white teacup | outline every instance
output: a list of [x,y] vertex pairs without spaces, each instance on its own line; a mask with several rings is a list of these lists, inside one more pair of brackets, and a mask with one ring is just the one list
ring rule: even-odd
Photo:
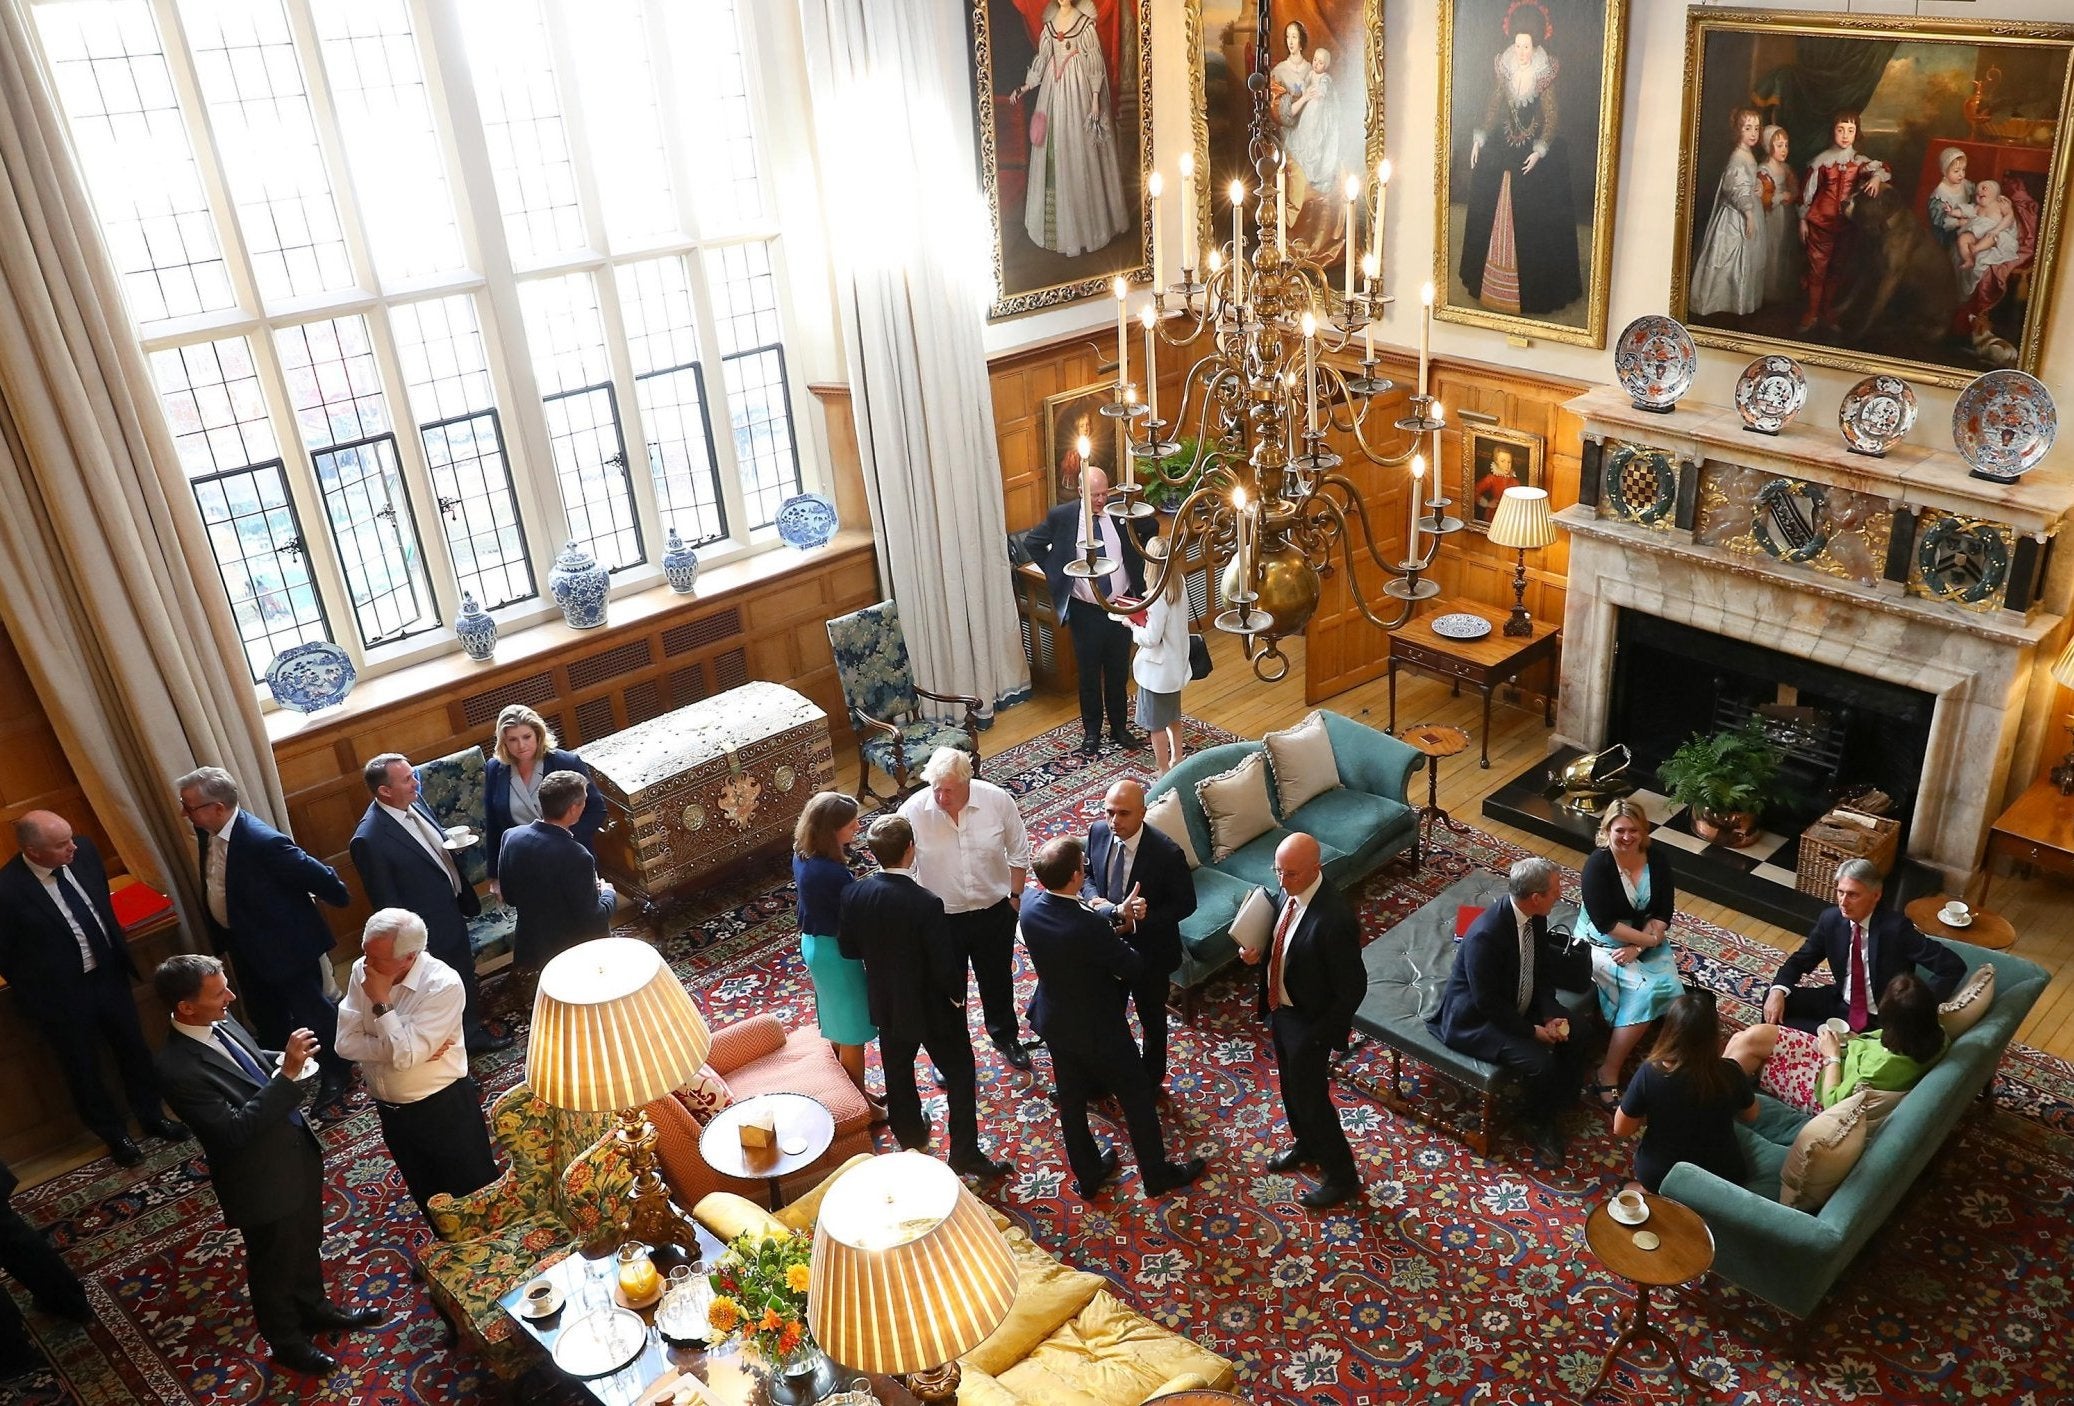
[[444,830],[445,837],[451,841],[458,842],[471,839],[473,835],[472,829],[466,825],[449,826]]
[[1615,1198],[1615,1206],[1620,1216],[1632,1222],[1641,1219],[1646,1211],[1646,1203],[1642,1193],[1630,1188],[1619,1192]]
[[1940,910],[1939,917],[1949,923],[1956,925],[1965,925],[1971,923],[1972,915],[1967,904],[1959,900],[1951,900]]
[[525,1301],[530,1311],[536,1314],[544,1314],[556,1297],[556,1286],[547,1277],[539,1277],[526,1286]]
[[1831,1017],[1824,1022],[1824,1026],[1835,1038],[1840,1043],[1848,1041],[1852,1036],[1852,1031],[1847,1021],[1841,1017]]

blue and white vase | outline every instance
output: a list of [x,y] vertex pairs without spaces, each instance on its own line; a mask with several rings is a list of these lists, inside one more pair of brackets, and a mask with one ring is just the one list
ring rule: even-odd
[[677,529],[673,528],[668,531],[665,552],[660,562],[670,589],[678,594],[689,594],[693,592],[699,568],[699,560],[695,552],[684,544]]
[[550,592],[562,611],[567,624],[574,629],[587,629],[605,625],[610,573],[573,539],[565,543],[549,573]]
[[478,662],[491,660],[499,634],[499,628],[493,617],[481,608],[471,591],[463,590],[461,608],[453,626],[458,639],[468,657]]

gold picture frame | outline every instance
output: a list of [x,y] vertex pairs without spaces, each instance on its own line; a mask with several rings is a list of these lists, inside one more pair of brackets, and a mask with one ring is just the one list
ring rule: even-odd
[[[1890,372],[1920,383],[1957,387],[2000,365],[2036,372],[2052,300],[2074,142],[2074,25],[2016,20],[1977,22],[1902,16],[1693,9],[1688,15],[1670,308],[1698,344],[1861,372]],[[1735,227],[1723,229],[1748,111],[1755,120],[1759,196],[1789,188],[1785,201],[1762,201],[1768,238],[1753,258],[1760,275],[1734,273]],[[1963,248],[1979,184],[2004,185],[2018,249],[1985,268]],[[1857,115],[1849,148],[1837,148],[1848,113]],[[1809,177],[1816,164],[1832,168],[1819,185]],[[1782,161],[1769,149],[1775,133],[1786,149]],[[1819,52],[1803,53],[1801,39],[1821,40]],[[1815,211],[1825,212],[1811,243],[1808,231]]]
[[1024,24],[1025,8],[1010,0],[967,0],[979,164],[990,219],[995,296],[988,313],[992,321],[1110,292],[1116,275],[1138,285],[1151,280],[1152,238],[1149,195],[1143,177],[1153,168],[1151,0],[1063,0],[1091,12],[1104,55],[1110,57],[1102,19],[1116,16],[1117,44],[1109,93],[1115,118],[1113,133],[1125,226],[1099,247],[1069,253],[1042,247],[1027,234],[1028,168],[1032,117],[1007,102],[1019,95],[1025,75],[1000,71],[1039,46],[1023,32],[997,28],[997,20]]
[[1545,439],[1537,434],[1501,426],[1464,424],[1460,456],[1462,520],[1473,531],[1487,534],[1498,502],[1506,488],[1515,486],[1545,488]]
[[[1440,320],[1500,331],[1513,338],[1549,340],[1597,348],[1605,346],[1621,129],[1627,0],[1440,0],[1438,153],[1435,168],[1434,316]],[[1505,133],[1480,143],[1460,130],[1465,119],[1479,132],[1484,114],[1502,102],[1496,65],[1511,60],[1511,45],[1531,29],[1539,29],[1520,81],[1532,83],[1532,65],[1547,65],[1535,93],[1537,124],[1553,109],[1554,137],[1545,144],[1533,139],[1532,129],[1519,134],[1527,155],[1516,162],[1485,166],[1485,152],[1504,153]],[[1577,291],[1566,298],[1570,240],[1549,240],[1531,254],[1522,240],[1528,226],[1546,228],[1549,211],[1569,210],[1569,229],[1578,228],[1577,214],[1589,212],[1589,232],[1575,247]],[[1596,143],[1588,159],[1580,155],[1574,137],[1580,96],[1582,111],[1593,116]],[[1537,171],[1569,178],[1516,196],[1510,179],[1517,164],[1522,182]],[[1514,263],[1492,275],[1493,244],[1513,249]],[[1517,198],[1545,218],[1512,218]],[[1586,89],[1579,69],[1597,85]]]
[[[1383,0],[1308,0],[1302,17],[1266,0],[1272,31],[1281,34],[1285,47],[1291,22],[1304,26],[1307,49],[1347,47],[1346,32],[1357,34],[1361,52],[1352,63],[1334,54],[1327,78],[1337,75],[1335,101],[1340,127],[1338,175],[1320,203],[1308,200],[1314,186],[1306,176],[1291,198],[1304,197],[1291,224],[1291,251],[1324,267],[1328,306],[1337,306],[1344,252],[1344,198],[1338,184],[1348,174],[1361,174],[1364,212],[1373,212],[1374,170],[1385,154],[1384,109]],[[1197,228],[1182,235],[1195,241],[1195,252],[1181,263],[1200,268],[1203,248],[1218,246],[1229,230],[1228,186],[1234,178],[1244,180],[1249,192],[1248,241],[1254,248],[1260,236],[1259,221],[1251,216],[1259,177],[1244,149],[1253,106],[1245,87],[1255,53],[1262,0],[1184,0],[1184,44],[1190,70],[1191,149],[1195,156]],[[1347,158],[1357,113],[1362,168],[1356,173]],[[1205,36],[1215,28],[1216,48],[1207,48]]]
[[1115,381],[1107,380],[1044,397],[1041,402],[1044,453],[1046,457],[1046,474],[1051,490],[1047,508],[1076,500],[1080,492],[1078,465],[1069,463],[1069,456],[1078,459],[1074,441],[1084,432],[1093,445],[1089,458],[1116,482],[1126,449],[1124,421],[1117,417],[1103,417],[1099,408],[1114,401]]

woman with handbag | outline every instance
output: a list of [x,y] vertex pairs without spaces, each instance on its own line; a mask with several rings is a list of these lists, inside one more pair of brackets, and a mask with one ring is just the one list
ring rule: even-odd
[[[1180,563],[1168,570],[1162,589],[1129,618],[1137,649],[1132,674],[1138,685],[1137,724],[1150,735],[1158,773],[1163,775],[1179,761],[1184,747],[1181,693],[1190,678],[1190,610],[1184,590],[1185,572]],[[1171,546],[1165,537],[1153,536],[1142,549],[1149,564],[1155,568],[1165,561]]]

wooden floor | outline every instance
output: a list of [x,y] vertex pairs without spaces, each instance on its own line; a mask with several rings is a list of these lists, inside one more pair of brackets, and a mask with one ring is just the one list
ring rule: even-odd
[[[1546,753],[1550,736],[1539,707],[1494,705],[1488,771],[1476,765],[1482,702],[1472,691],[1453,698],[1447,684],[1408,673],[1399,673],[1399,726],[1430,722],[1461,727],[1472,735],[1470,751],[1440,763],[1439,800],[1454,817],[1576,869],[1581,855],[1482,815],[1482,800]],[[2017,929],[2015,951],[2049,969],[2053,980],[2018,1034],[2020,1040],[2065,1058],[2074,1058],[2074,886],[2044,878],[1996,877],[1995,906]],[[1259,683],[1242,657],[1236,636],[1212,639],[1215,667],[1209,678],[1188,685],[1183,704],[1188,715],[1250,739],[1294,722],[1308,711],[1303,699],[1303,640],[1283,644],[1293,661],[1288,676],[1276,684]],[[1075,697],[1041,692],[1029,702],[1002,711],[982,745],[994,754],[1079,716]],[[1802,936],[1709,901],[1681,896],[1681,909],[1789,951]],[[1387,684],[1381,679],[1334,696],[1321,705],[1381,729],[1388,723]],[[854,751],[838,762],[837,777],[855,776]],[[1416,778],[1417,799],[1424,800],[1424,776]]]

